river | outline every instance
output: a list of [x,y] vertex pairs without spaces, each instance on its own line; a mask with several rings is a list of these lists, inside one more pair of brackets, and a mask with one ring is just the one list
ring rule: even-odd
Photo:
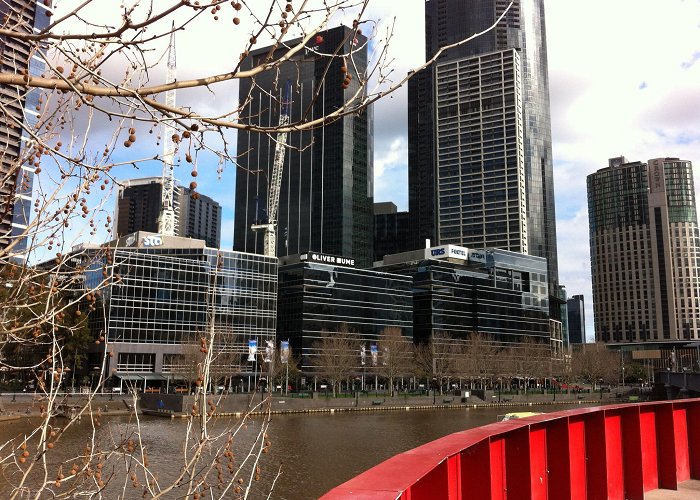
[[[267,491],[280,467],[281,472],[270,498],[287,500],[314,499],[333,487],[392,456],[451,433],[495,422],[497,414],[513,411],[538,411],[549,412],[580,407],[577,405],[549,405],[520,408],[479,408],[350,413],[275,415],[269,425],[270,452],[262,457],[260,481],[256,482],[249,498],[267,498]],[[163,483],[175,476],[182,463],[182,442],[186,429],[186,421],[146,417],[141,419],[142,438],[149,452],[151,467]],[[53,474],[84,449],[87,437],[93,429],[87,417],[80,425],[64,433],[56,447],[47,454],[50,464],[49,469]],[[127,417],[102,418],[102,425],[98,433],[106,444],[117,441],[131,426]],[[142,498],[143,486],[126,488],[115,480],[109,486],[113,489],[104,494],[104,498]],[[27,420],[3,423],[0,427],[0,442],[31,430],[31,422]],[[16,480],[15,465],[6,467],[0,480],[0,491],[3,499],[10,489],[9,481]],[[236,441],[239,447],[245,448],[247,440],[256,433],[262,422],[254,418]],[[165,498],[182,498],[182,494],[173,493]],[[221,421],[216,427],[223,428],[225,422]]]

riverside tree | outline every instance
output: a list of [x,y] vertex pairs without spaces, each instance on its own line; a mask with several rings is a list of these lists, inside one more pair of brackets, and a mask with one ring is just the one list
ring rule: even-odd
[[387,327],[382,330],[378,343],[378,351],[379,357],[377,366],[375,369],[379,375],[387,379],[390,390],[390,394],[393,398],[395,381],[398,377],[405,376],[411,373],[411,366],[413,359],[414,346],[411,338],[403,336],[401,329],[397,327]]
[[330,383],[333,396],[336,397],[336,390],[340,391],[342,382],[347,380],[359,369],[361,344],[359,335],[349,329],[347,325],[343,324],[334,332],[322,332],[321,338],[313,344],[314,355],[310,361],[310,365],[317,376]]
[[[24,137],[20,151],[2,150],[0,213],[4,221],[15,208],[20,194],[32,198],[25,227],[0,233],[0,288],[4,294],[0,320],[1,364],[9,369],[40,374],[41,415],[33,432],[0,444],[3,475],[12,489],[6,498],[84,497],[123,498],[137,493],[147,498],[248,496],[260,476],[259,457],[271,447],[264,423],[250,445],[235,451],[234,442],[246,420],[214,430],[210,422],[218,403],[205,390],[216,376],[214,349],[220,343],[210,315],[211,328],[197,339],[198,354],[193,367],[197,398],[183,440],[182,467],[172,480],[161,480],[153,471],[154,458],[143,442],[138,419],[105,440],[99,430],[102,419],[92,398],[104,383],[104,369],[83,406],[75,413],[93,424],[84,449],[71,451],[70,459],[64,463],[52,458],[61,446],[61,435],[78,422],[71,418],[58,429],[54,421],[71,365],[77,365],[82,321],[104,319],[99,300],[103,288],[123,278],[114,273],[112,249],[105,247],[68,254],[74,243],[111,241],[113,194],[119,179],[130,178],[151,162],[163,163],[163,140],[173,141],[178,177],[190,178],[191,196],[198,196],[196,181],[237,168],[238,159],[231,147],[237,129],[275,137],[278,132],[319,128],[350,114],[365,112],[366,107],[402,86],[413,73],[397,76],[390,70],[392,25],[380,31],[369,15],[369,0],[230,1],[216,0],[125,1],[62,0],[54,11],[50,0],[37,0],[46,6],[38,11],[49,19],[46,28],[33,30],[30,12],[3,7],[0,34],[4,64],[0,69],[2,133],[5,137]],[[298,54],[346,61],[347,72],[358,84],[335,109],[322,116],[308,116],[282,127],[258,127],[254,118],[241,113],[246,103],[234,98],[237,81],[247,80],[254,89],[256,77],[293,61]],[[340,21],[352,26],[357,39],[362,32],[372,43],[371,65],[360,75],[353,67],[354,52],[367,48],[358,43],[348,52],[318,49],[319,33]],[[167,46],[172,34],[177,32],[179,52],[196,51],[198,63],[181,73],[173,83],[164,81]],[[254,49],[264,46],[280,48],[245,69],[242,64]],[[104,263],[100,282],[87,284],[85,271],[97,263]],[[45,69],[36,74],[17,61],[39,60]],[[32,102],[31,121],[15,111]],[[99,330],[93,342],[109,343],[106,328]],[[177,104],[168,103],[164,95],[175,88],[178,92]],[[13,349],[37,354],[25,360],[11,355]],[[274,488],[276,474],[265,488]]]

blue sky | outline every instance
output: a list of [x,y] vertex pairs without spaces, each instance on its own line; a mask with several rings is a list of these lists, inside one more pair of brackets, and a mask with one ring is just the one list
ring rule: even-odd
[[[607,165],[607,158],[624,155],[630,160],[646,160],[667,155],[694,161],[697,179],[700,162],[700,0],[545,0],[549,67],[560,279],[570,295],[585,294],[588,335],[592,334],[593,326],[585,176]],[[401,211],[407,209],[407,108],[405,88],[380,101],[375,107],[375,201],[394,201]],[[387,27],[393,25],[394,36],[389,48],[395,80],[423,61],[423,0],[372,0],[368,16],[378,21],[376,32],[378,42],[385,37]],[[178,35],[178,77],[187,78],[230,69],[237,56],[241,32],[232,35],[231,25],[203,25]],[[198,157],[199,190],[223,204],[222,247],[232,247],[234,203],[235,167],[229,162],[218,176],[216,156],[204,153]],[[237,103],[237,86],[229,84],[207,91],[178,92],[178,103],[190,105],[202,114],[216,116]],[[117,178],[143,177],[160,174],[160,164],[153,163],[117,170]],[[140,140],[127,152],[132,156],[151,156],[161,151],[152,141]],[[189,185],[189,166],[177,170],[177,178]],[[111,128],[95,129],[93,141],[98,144]],[[230,148],[235,151],[235,133],[226,136]],[[155,81],[163,77],[156,72],[151,75]],[[209,139],[221,142],[212,134]],[[71,0],[63,0],[68,7]]]

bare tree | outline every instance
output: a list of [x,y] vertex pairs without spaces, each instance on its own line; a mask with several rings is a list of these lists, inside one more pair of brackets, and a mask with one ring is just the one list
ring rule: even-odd
[[360,366],[360,339],[356,333],[349,331],[347,325],[342,325],[337,332],[324,332],[320,340],[314,344],[314,355],[311,362],[313,368],[316,373],[331,384],[333,396],[336,397],[336,389],[341,390],[341,383],[349,377]]
[[420,383],[421,379],[426,381],[425,388],[430,388],[430,382],[433,372],[433,361],[432,348],[430,343],[423,342],[413,345],[413,374]]
[[[47,26],[34,30],[32,12],[3,7],[0,28],[2,138],[21,142],[21,149],[5,148],[0,151],[0,288],[4,305],[0,312],[0,344],[3,368],[37,374],[42,399],[40,420],[31,433],[0,445],[0,460],[13,468],[4,470],[13,487],[10,498],[105,496],[105,486],[123,498],[127,488],[137,488],[145,498],[199,497],[206,491],[223,498],[248,494],[259,473],[259,457],[270,449],[266,423],[234,464],[232,443],[246,422],[214,431],[210,423],[218,404],[206,391],[221,374],[217,368],[222,341],[216,328],[213,308],[209,308],[208,327],[195,342],[190,365],[197,395],[182,446],[182,466],[173,481],[161,482],[151,469],[138,418],[113,441],[100,442],[97,432],[101,418],[92,397],[104,384],[111,339],[105,327],[92,340],[105,348],[97,367],[100,374],[84,407],[58,431],[53,422],[60,400],[60,388],[70,375],[69,365],[77,364],[83,320],[105,321],[104,290],[121,280],[113,247],[87,244],[113,239],[111,197],[119,178],[127,178],[149,162],[168,163],[161,143],[172,140],[174,163],[187,166],[192,197],[198,197],[197,182],[201,164],[215,163],[218,176],[228,167],[239,168],[239,159],[231,149],[231,133],[240,130],[268,135],[273,142],[277,132],[310,130],[363,111],[372,103],[402,86],[416,71],[396,79],[390,67],[391,26],[382,34],[367,14],[368,0],[277,2],[178,0],[170,2],[63,0],[54,11],[49,0],[43,0],[37,12],[48,20]],[[283,64],[297,64],[301,56],[326,61],[326,69],[342,60],[344,100],[323,116],[307,114],[284,126],[259,127],[257,118],[244,112],[261,74],[275,75]],[[56,469],[45,458],[81,416],[94,424],[85,450],[77,450],[73,461]],[[167,44],[174,32],[182,45],[199,47],[197,69],[172,81],[164,81]],[[341,20],[351,26],[351,44],[322,45],[322,32]],[[359,71],[355,55],[371,46],[374,50],[367,71]],[[236,81],[250,82],[251,94],[240,100],[230,98]],[[12,230],[8,221],[14,210],[21,210],[26,219]],[[465,43],[466,39],[446,47],[415,71],[432,64],[444,51]],[[177,105],[168,101],[165,94],[176,89],[181,93]],[[272,46],[270,53],[252,56],[257,46]],[[443,355],[438,354],[434,372],[441,375]],[[347,375],[348,368],[335,378],[334,387]],[[85,244],[83,250],[70,252],[74,243]],[[29,66],[30,61],[40,61],[43,71]],[[101,278],[88,283],[87,274]]]
[[479,385],[484,386],[483,380],[491,377],[496,373],[497,357],[498,349],[486,335],[474,331],[461,347],[461,353],[458,359],[457,370],[460,375],[469,379],[471,383],[471,388],[473,389],[475,380],[479,380]]
[[380,356],[379,362],[376,368],[379,375],[385,377],[388,381],[392,398],[394,394],[394,383],[396,378],[410,373],[413,353],[413,344],[411,339],[403,335],[401,329],[397,327],[387,327],[382,330],[380,338],[378,342],[378,349]]
[[431,345],[433,368],[433,375],[436,379],[439,386],[440,394],[443,394],[443,388],[446,382],[457,374],[457,360],[460,354],[460,346],[459,342],[449,335],[442,332],[434,332],[430,345]]
[[605,345],[601,343],[584,344],[580,350],[576,350],[572,355],[572,374],[579,380],[586,383],[592,384],[595,391],[600,383],[614,384],[619,380],[621,371],[619,355],[606,349]]

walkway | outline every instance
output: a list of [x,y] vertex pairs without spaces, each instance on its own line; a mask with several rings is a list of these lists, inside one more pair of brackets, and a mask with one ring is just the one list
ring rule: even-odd
[[697,500],[700,496],[700,480],[689,480],[678,484],[678,490],[663,490],[663,489],[651,491],[645,494],[645,500]]

